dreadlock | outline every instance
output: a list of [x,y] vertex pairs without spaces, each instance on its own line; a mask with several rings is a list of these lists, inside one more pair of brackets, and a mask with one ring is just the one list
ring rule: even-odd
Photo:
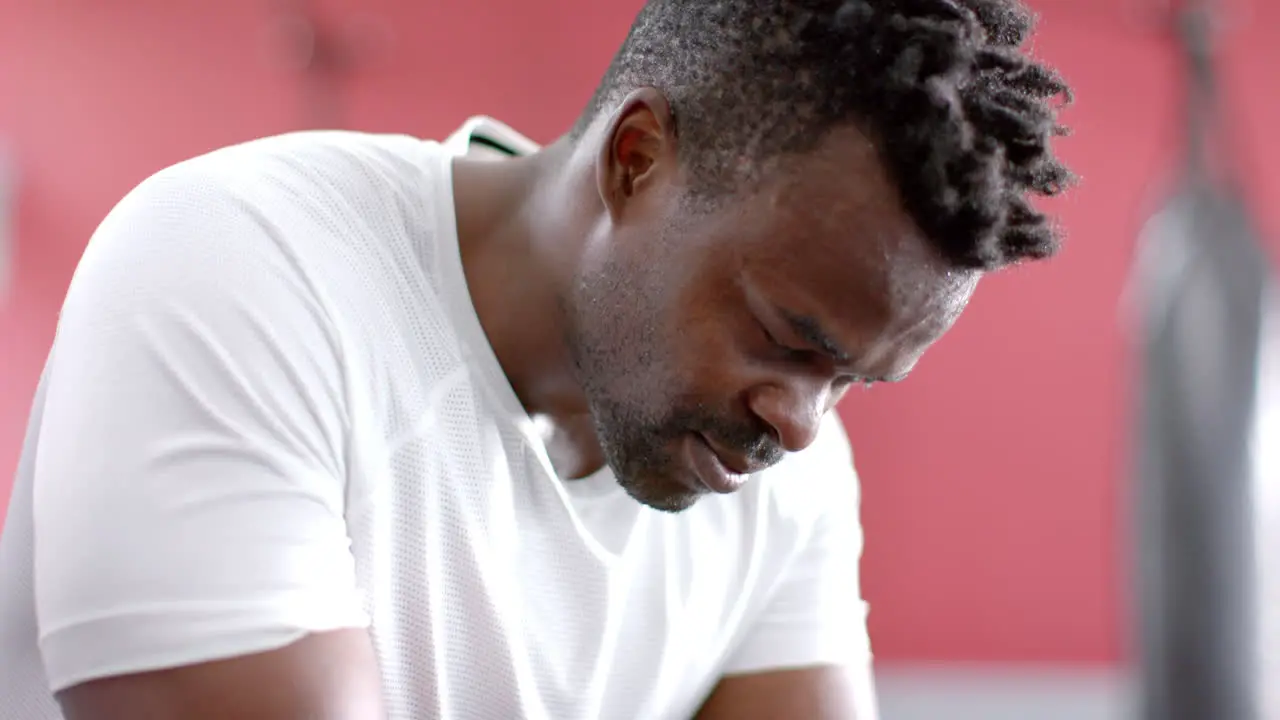
[[1060,238],[1048,218],[1031,206],[1028,195],[1059,195],[1075,178],[1051,153],[1050,137],[1066,133],[1057,120],[1057,105],[1070,101],[1070,89],[1055,71],[1030,59],[1020,49],[1033,30],[1033,17],[1017,0],[648,0],[572,134],[578,136],[598,114],[638,87],[651,86],[665,92],[675,115],[683,162],[694,183],[693,191],[715,197],[733,190],[744,181],[742,157],[749,158],[748,174],[776,156],[813,150],[836,125],[855,124],[873,140],[908,213],[951,262],[965,268],[987,269],[1055,253]]

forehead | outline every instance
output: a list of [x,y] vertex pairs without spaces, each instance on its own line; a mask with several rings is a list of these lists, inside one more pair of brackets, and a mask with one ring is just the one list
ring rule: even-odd
[[950,327],[974,290],[978,274],[950,267],[902,207],[895,187],[889,179],[872,142],[854,128],[833,131],[813,152],[784,158],[763,169],[759,182],[735,201],[736,210],[730,213],[744,274],[775,302],[818,318],[834,332],[868,352],[883,354],[888,365],[912,364],[925,347]]

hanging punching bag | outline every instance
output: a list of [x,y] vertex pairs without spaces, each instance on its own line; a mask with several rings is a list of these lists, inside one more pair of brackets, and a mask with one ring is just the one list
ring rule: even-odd
[[1187,2],[1178,12],[1189,80],[1186,95],[1186,158],[1178,190],[1148,222],[1140,239],[1134,286],[1140,306],[1140,391],[1135,510],[1137,534],[1136,593],[1141,716],[1145,720],[1260,720],[1256,491],[1259,475],[1257,449],[1264,323],[1271,307],[1269,266],[1241,197],[1237,192],[1223,154],[1210,46],[1211,17],[1206,2]]

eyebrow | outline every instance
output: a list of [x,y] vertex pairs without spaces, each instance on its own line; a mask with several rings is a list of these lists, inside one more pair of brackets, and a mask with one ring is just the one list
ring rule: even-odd
[[[850,363],[853,357],[839,345],[814,317],[793,312],[779,307],[779,311],[792,330],[801,340],[818,349],[839,363]],[[897,383],[906,379],[909,373],[902,373],[897,375],[873,378],[869,377],[859,377],[861,381],[880,383]]]
[[851,362],[851,355],[840,346],[822,327],[819,321],[813,317],[792,312],[783,308],[777,308],[795,334],[806,343],[820,350],[837,361],[843,363]]

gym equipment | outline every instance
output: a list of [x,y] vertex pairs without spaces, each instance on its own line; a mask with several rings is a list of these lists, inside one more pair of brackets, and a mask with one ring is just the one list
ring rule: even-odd
[[[1141,238],[1135,279],[1140,308],[1140,387],[1135,520],[1137,532],[1136,597],[1141,718],[1145,720],[1259,720],[1262,716],[1260,618],[1256,494],[1261,482],[1258,422],[1261,415],[1259,380],[1269,311],[1276,298],[1268,266],[1228,163],[1212,55],[1213,9],[1208,0],[1185,0],[1174,7],[1187,72],[1185,159],[1179,191],[1148,221]],[[1280,436],[1265,442],[1280,444]]]

